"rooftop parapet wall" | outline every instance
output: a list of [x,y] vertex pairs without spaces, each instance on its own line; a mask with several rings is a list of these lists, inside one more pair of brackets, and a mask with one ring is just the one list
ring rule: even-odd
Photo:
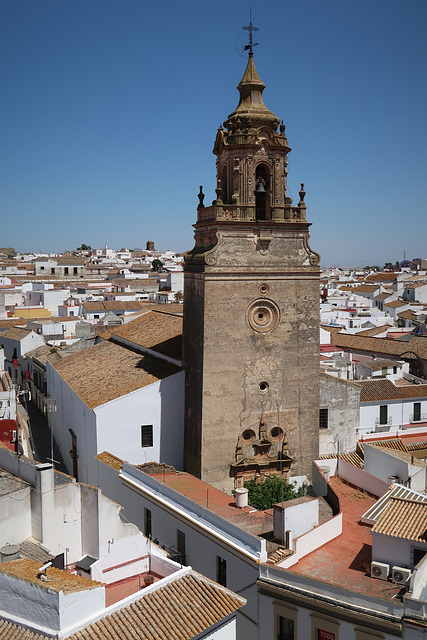
[[306,223],[306,208],[305,204],[294,207],[290,205],[286,207],[271,207],[271,220],[256,221],[256,211],[255,206],[225,205],[221,203],[217,203],[211,206],[198,208],[197,213],[197,223],[219,221],[244,222],[259,222],[264,223],[268,222],[279,223],[289,223],[302,222]]
[[267,565],[261,565],[259,586],[262,594],[262,581],[284,588],[289,588],[293,593],[300,592],[303,596],[309,593],[313,596],[318,596],[324,601],[328,601],[335,606],[339,605],[348,607],[353,610],[358,609],[365,614],[369,611],[374,611],[393,621],[401,618],[404,612],[404,607],[397,599],[388,600],[368,595],[350,588],[347,589],[321,580],[317,580],[307,576],[294,573],[290,570],[286,571],[280,568]]
[[165,486],[155,478],[148,475],[130,464],[123,462],[123,468],[119,475],[122,480],[126,481],[145,492],[152,495],[157,501],[162,502],[175,511],[179,510],[186,518],[195,522],[199,527],[211,532],[215,535],[224,539],[227,543],[243,553],[250,556],[253,560],[263,562],[267,560],[266,541],[248,533],[215,514],[211,511],[202,507],[186,497],[170,488]]

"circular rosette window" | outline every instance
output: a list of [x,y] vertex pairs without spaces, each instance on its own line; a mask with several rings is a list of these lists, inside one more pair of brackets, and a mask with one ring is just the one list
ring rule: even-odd
[[263,298],[253,301],[249,306],[247,312],[247,320],[250,327],[255,331],[259,333],[267,333],[275,329],[279,322],[280,318],[280,310],[276,303],[271,300]]

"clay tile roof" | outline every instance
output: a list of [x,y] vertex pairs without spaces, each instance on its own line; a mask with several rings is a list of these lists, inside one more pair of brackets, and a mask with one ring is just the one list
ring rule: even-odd
[[87,302],[83,303],[86,311],[122,311],[140,309],[142,308],[140,301],[112,301]]
[[365,278],[366,283],[367,282],[394,282],[397,278],[398,274],[392,273],[377,273],[375,274],[371,274]]
[[408,302],[397,300],[393,300],[395,301],[385,302],[384,305],[390,308],[398,308],[403,306],[408,305]]
[[[364,460],[360,455],[355,452],[350,452],[352,453],[340,454],[338,455],[339,460],[343,460],[354,466],[358,468],[364,468]],[[327,454],[320,456],[319,460],[335,459],[337,458],[336,454]]]
[[120,472],[122,468],[123,463],[121,459],[108,452],[105,451],[95,456],[96,459],[113,468]]
[[23,328],[17,327],[13,327],[1,333],[1,337],[20,341],[27,336],[32,333],[31,330],[30,330]]
[[340,328],[336,331],[331,331],[331,343],[337,346],[350,349],[365,351],[390,355],[397,355],[401,357],[415,357],[427,359],[427,337],[414,337],[409,344],[399,340],[386,338],[368,337],[358,334],[352,335],[344,333],[340,333]]
[[111,335],[111,340],[122,338],[132,343],[146,348],[175,359],[180,360],[182,356],[182,326],[183,320],[181,316],[160,311],[151,311],[119,327],[109,327],[108,330]]
[[37,577],[39,572],[40,564],[33,560],[24,558],[3,563],[0,564],[0,572],[19,579],[50,591],[67,593],[96,588],[102,586],[100,582],[92,581],[91,579],[72,574],[53,567],[49,567],[46,572],[48,581],[42,581]]
[[68,255],[64,256],[58,257],[54,259],[57,263],[57,264],[66,265],[83,265],[87,262],[88,258],[84,258],[75,256],[66,256]]
[[415,541],[427,542],[427,503],[421,500],[391,497],[389,503],[380,516],[371,531],[385,535],[402,538]]
[[389,329],[390,329],[390,325],[386,324],[388,325],[383,325],[376,327],[374,327],[357,332],[358,337],[359,336],[366,337],[373,337],[377,335],[378,334],[383,333]]
[[[67,640],[97,640],[101,638],[105,640],[166,640],[189,640],[202,633],[242,607],[247,602],[244,598],[202,576],[194,571],[190,572],[147,594],[127,607],[122,608],[77,632],[69,636]],[[0,640],[46,640],[44,636],[29,631],[18,625],[0,619]]]
[[366,444],[371,444],[375,446],[394,450],[403,452],[407,452],[408,450],[407,446],[404,444],[400,438],[392,438],[392,439],[373,441],[366,442]]
[[372,293],[378,289],[378,285],[361,284],[353,290],[357,293]]
[[399,318],[412,320],[416,318],[416,314],[412,309],[408,309],[404,311],[397,314]]
[[358,382],[362,387],[360,399],[361,402],[371,402],[396,399],[403,399],[423,397],[427,397],[427,384],[400,387],[396,387],[390,380],[384,379],[379,380],[359,381]]
[[24,627],[19,626],[6,620],[0,618],[0,640],[48,640],[48,638],[35,632],[29,630]]
[[7,318],[9,319],[4,319],[0,320],[0,329],[8,329],[20,324],[24,325],[27,323],[27,319],[13,318]]
[[385,300],[391,296],[392,294],[392,292],[385,292],[381,293],[376,296],[375,295],[375,300],[380,300],[378,301]]
[[405,451],[399,450],[395,448],[386,446],[387,444],[369,443],[364,443],[375,447],[380,448],[393,456],[413,465],[421,467],[425,467],[426,465],[425,461],[416,457]]
[[105,341],[99,344],[76,353],[53,364],[54,367],[64,380],[91,409],[156,382],[180,371],[178,367],[164,360],[152,356],[140,354],[111,342]]

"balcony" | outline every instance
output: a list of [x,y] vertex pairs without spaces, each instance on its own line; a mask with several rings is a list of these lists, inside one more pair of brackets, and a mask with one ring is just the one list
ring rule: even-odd
[[409,419],[409,421],[410,423],[427,422],[427,414],[419,414],[415,416],[413,415],[415,414],[410,414]]
[[381,421],[380,418],[376,418],[375,421],[375,427],[383,427],[392,426],[392,419],[391,417],[386,420],[388,421]]

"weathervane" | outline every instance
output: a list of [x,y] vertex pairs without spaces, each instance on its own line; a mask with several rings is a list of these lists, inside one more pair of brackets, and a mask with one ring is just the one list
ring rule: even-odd
[[253,47],[258,45],[260,43],[253,43],[253,32],[259,30],[258,28],[253,26],[252,23],[252,6],[250,6],[250,21],[249,26],[243,26],[242,28],[247,31],[249,31],[249,44],[243,47],[243,51],[245,51],[249,50],[250,53],[253,53]]

